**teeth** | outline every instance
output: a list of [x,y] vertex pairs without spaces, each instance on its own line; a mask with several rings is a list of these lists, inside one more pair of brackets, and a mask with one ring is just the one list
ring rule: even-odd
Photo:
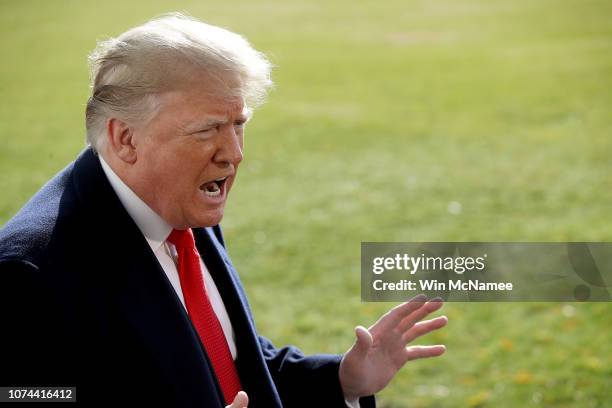
[[206,195],[210,197],[218,197],[221,193],[221,187],[228,177],[229,176],[224,176],[202,185],[200,188]]
[[221,191],[218,184],[215,182],[211,182],[206,185],[203,190],[206,195],[210,197],[215,197],[220,195]]

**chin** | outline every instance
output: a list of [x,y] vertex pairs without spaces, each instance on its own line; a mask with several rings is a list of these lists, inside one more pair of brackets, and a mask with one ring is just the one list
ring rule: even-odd
[[208,211],[204,214],[200,214],[194,218],[195,222],[194,223],[190,223],[192,228],[205,227],[211,227],[216,225],[220,223],[223,217],[223,209],[218,209],[220,210]]

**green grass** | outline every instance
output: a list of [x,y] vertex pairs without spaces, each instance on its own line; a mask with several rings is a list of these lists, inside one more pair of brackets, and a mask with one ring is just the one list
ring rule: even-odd
[[[341,352],[351,345],[353,325],[371,323],[389,304],[361,304],[359,297],[359,250],[361,241],[561,241],[572,240],[611,241],[612,165],[612,3],[608,1],[472,0],[352,2],[348,0],[240,2],[102,2],[0,1],[0,95],[3,104],[0,113],[0,220],[6,222],[43,183],[75,156],[84,144],[83,111],[88,92],[86,56],[97,40],[119,33],[164,11],[181,10],[244,34],[274,61],[276,89],[248,127],[246,156],[223,222],[233,259],[244,280],[261,332],[278,343],[295,343],[308,352]],[[602,407],[612,405],[611,308],[609,304],[448,304],[449,327],[422,342],[444,342],[449,348],[444,358],[410,363],[378,398],[382,407]],[[449,202],[460,202],[462,211],[455,216],[448,211]]]

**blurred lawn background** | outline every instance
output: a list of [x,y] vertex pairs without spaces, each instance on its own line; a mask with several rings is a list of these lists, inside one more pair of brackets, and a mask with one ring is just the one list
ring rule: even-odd
[[[8,1],[0,2],[0,98],[0,222],[5,223],[43,183],[75,157],[84,145],[84,108],[88,93],[87,55],[97,40],[116,35],[160,13],[179,10],[243,34],[274,61],[276,88],[247,128],[246,156],[223,222],[230,252],[247,288],[260,332],[279,344],[295,343],[308,352],[340,352],[351,346],[355,324],[369,324],[391,305],[360,303],[359,254],[361,241],[612,241],[611,217],[612,189],[612,3],[608,0],[545,0],[285,1]],[[446,304],[444,311],[451,319],[448,328],[421,341],[447,343],[448,353],[440,359],[410,363],[378,398],[381,407],[612,407],[611,304]]]

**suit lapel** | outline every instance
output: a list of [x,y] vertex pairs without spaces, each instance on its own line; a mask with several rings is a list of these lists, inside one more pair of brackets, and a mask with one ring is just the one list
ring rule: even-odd
[[265,362],[248,303],[237,274],[232,265],[223,246],[216,237],[212,228],[193,229],[198,250],[220,293],[232,324],[234,331],[237,348],[237,366],[243,387],[249,396],[249,408],[263,407],[268,408],[282,407],[279,397]]
[[[118,303],[127,319],[142,340],[143,344],[157,361],[163,372],[167,373],[169,383],[174,385],[177,395],[185,399],[185,405],[196,405],[196,401],[203,406],[224,406],[220,397],[219,388],[207,356],[204,352],[200,341],[183,307],[154,256],[132,257],[132,263],[127,265],[131,272],[117,298]],[[218,405],[212,404],[215,399]]]

